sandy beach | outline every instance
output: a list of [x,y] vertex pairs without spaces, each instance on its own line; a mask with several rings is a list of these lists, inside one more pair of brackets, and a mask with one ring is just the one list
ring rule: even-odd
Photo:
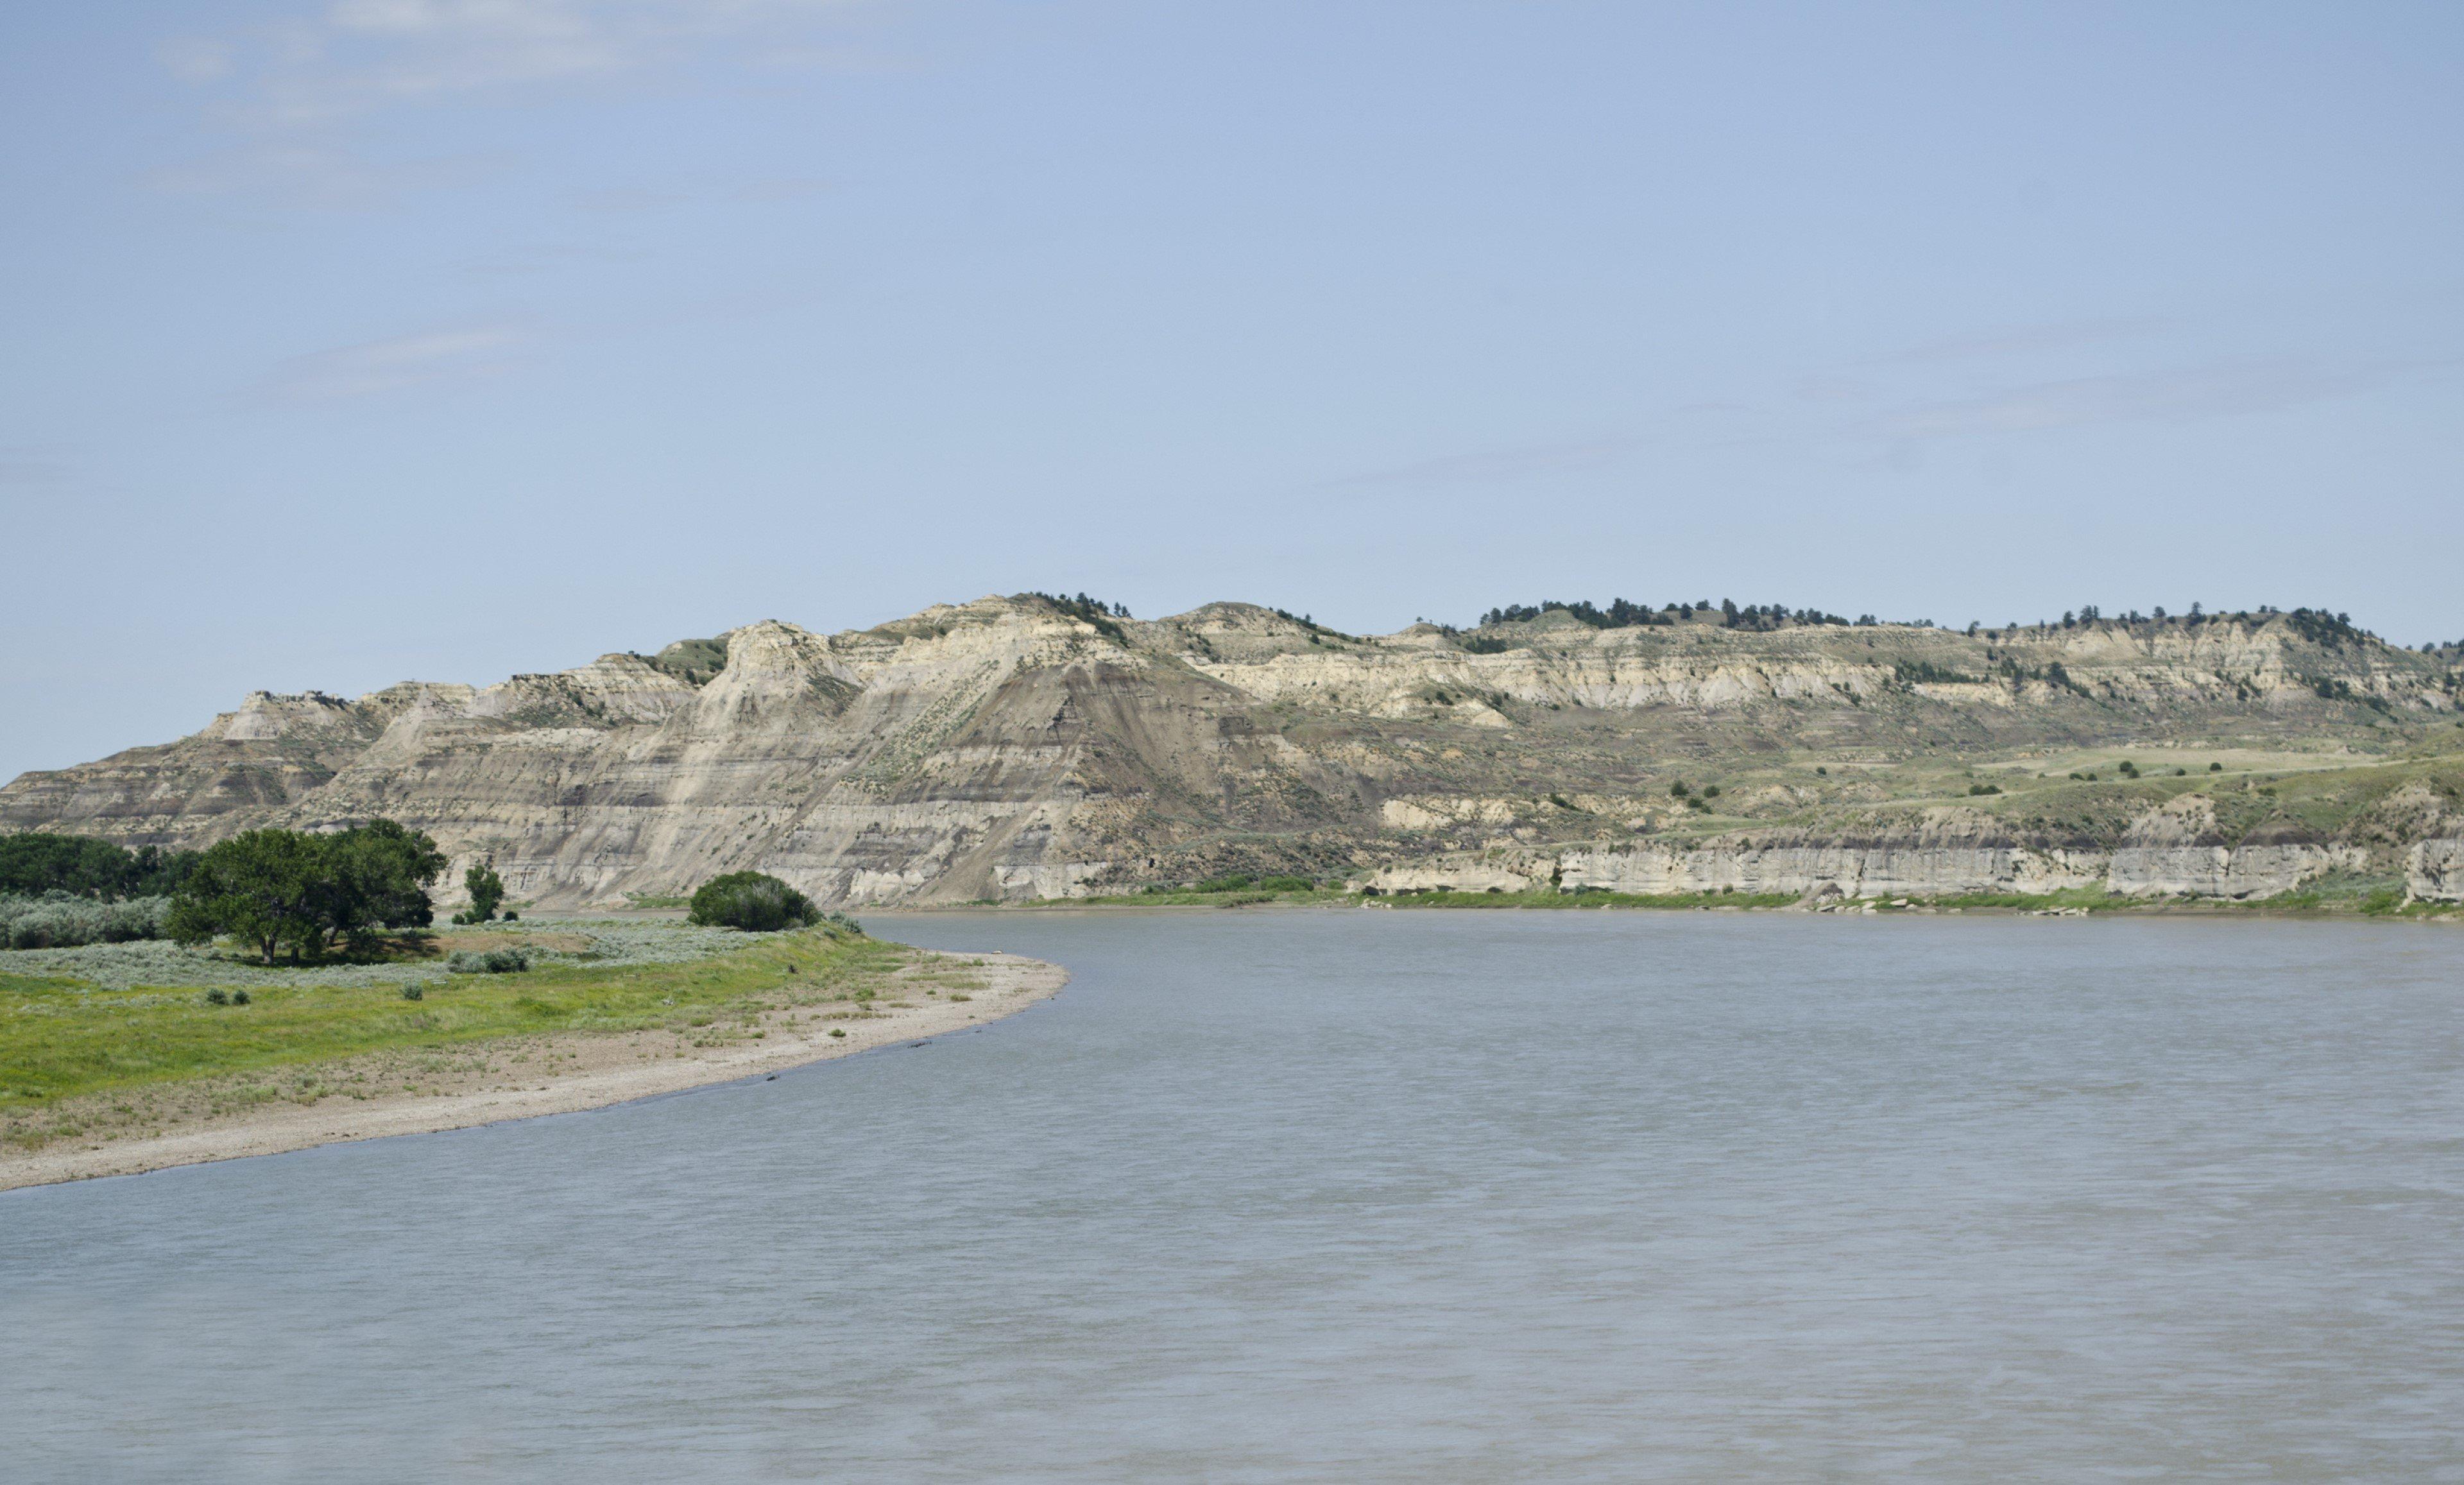
[[[1018,956],[988,952],[965,955],[922,953],[898,975],[920,986],[957,970],[982,983],[967,999],[946,999],[933,993],[874,1003],[860,1014],[774,1011],[759,1018],[759,1036],[711,1046],[680,1031],[573,1032],[499,1039],[414,1057],[396,1053],[351,1058],[327,1070],[374,1072],[394,1091],[355,1097],[328,1096],[308,1103],[270,1101],[220,1116],[196,1119],[155,1134],[99,1142],[60,1141],[30,1151],[0,1151],[0,1190],[285,1152],[323,1144],[439,1131],[589,1109],[750,1076],[959,1031],[1020,1011],[1059,992],[1069,977],[1060,966]],[[418,1066],[417,1092],[399,1082],[407,1063]]]

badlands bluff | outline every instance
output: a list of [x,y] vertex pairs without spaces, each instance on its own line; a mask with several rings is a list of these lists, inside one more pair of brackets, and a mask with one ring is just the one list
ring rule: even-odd
[[1512,610],[1469,632],[1426,626],[1363,638],[1236,602],[1149,623],[1030,595],[939,608],[868,630],[823,636],[779,621],[489,686],[407,682],[359,698],[255,694],[192,737],[14,781],[0,792],[0,829],[88,832],[125,844],[194,847],[256,825],[328,828],[383,814],[429,831],[463,864],[491,860],[518,898],[555,908],[678,896],[716,873],[758,867],[835,904],[933,903],[1115,895],[1234,872],[1287,873],[1388,892],[1419,887],[1890,895],[2103,889],[2153,897],[2266,898],[2319,880],[2372,879],[2427,899],[2464,898],[2464,749],[2457,651],[2416,654],[2309,612],[2057,624],[1968,632],[1667,610],[1612,629],[1563,610]]

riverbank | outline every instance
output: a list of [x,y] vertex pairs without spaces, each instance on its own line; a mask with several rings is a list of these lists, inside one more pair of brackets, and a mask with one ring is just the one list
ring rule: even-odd
[[2232,898],[2136,896],[2079,890],[2036,895],[1978,893],[1935,896],[1858,897],[1744,893],[1633,894],[1598,890],[1529,891],[1412,889],[1377,895],[1326,889],[1262,891],[1244,889],[1206,892],[1185,889],[1133,895],[905,907],[886,911],[933,912],[1293,908],[1397,910],[1590,910],[1859,913],[1968,913],[2025,916],[2196,916],[2241,919],[2258,917],[2464,923],[2464,904],[2407,898],[2378,882],[2349,891],[2342,883],[2262,898]]
[[[347,1055],[284,1055],[283,1026],[261,1024],[244,1066],[86,1080],[88,1086],[9,1111],[6,1142],[0,1142],[0,1190],[577,1111],[767,1074],[781,1069],[940,1035],[1014,1013],[1059,992],[1068,976],[1055,964],[1006,954],[947,954],[865,940],[851,945],[783,934],[722,958],[673,966],[470,978],[469,986],[352,1008],[370,992],[317,987],[291,996],[324,997],[350,1010],[408,1016],[411,1035]],[[75,1021],[133,1042],[148,1037],[139,1022],[165,1011],[164,992],[52,992],[52,1002],[11,1016],[7,1073],[17,1083],[37,1083],[41,1050],[72,1040]],[[541,1031],[495,1031],[486,1008],[455,1001],[498,997],[538,1021],[569,1023]],[[224,1026],[239,1029],[252,1010],[284,1008],[263,993],[248,1008],[217,1008]]]

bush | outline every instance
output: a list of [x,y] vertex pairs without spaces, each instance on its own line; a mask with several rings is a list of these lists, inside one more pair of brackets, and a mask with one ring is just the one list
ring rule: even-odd
[[61,948],[164,938],[171,899],[158,897],[108,902],[55,889],[33,897],[0,897],[0,947],[14,949]]
[[221,987],[213,987],[207,991],[204,998],[209,1005],[223,1006],[230,1003],[230,993]]
[[1248,875],[1233,874],[1202,880],[1195,884],[1191,890],[1201,893],[1236,892],[1248,889],[1252,885],[1254,878]]
[[1262,877],[1257,883],[1259,890],[1278,892],[1313,892],[1318,884],[1311,878],[1291,875]]
[[250,1004],[251,1000],[250,992],[242,987],[231,991],[231,1003],[235,1006],[244,1006]]
[[693,896],[687,919],[697,925],[732,927],[750,932],[773,932],[818,922],[822,915],[810,899],[780,879],[762,873],[747,871],[725,875],[702,885]]
[[1976,784],[1969,787],[1967,792],[1971,796],[1998,795],[2003,792],[1997,786],[1989,784]]
[[523,950],[512,947],[500,947],[478,952],[468,951],[456,952],[449,958],[447,967],[450,972],[466,974],[480,973],[494,974],[522,972],[530,967],[529,957]]
[[424,999],[424,986],[417,984],[409,984],[402,986],[400,992],[402,998],[411,1001],[416,1001]]

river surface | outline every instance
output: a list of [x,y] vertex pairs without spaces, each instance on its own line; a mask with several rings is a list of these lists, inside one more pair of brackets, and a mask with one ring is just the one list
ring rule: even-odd
[[1077,977],[1058,1000],[981,1030],[728,1086],[586,1113],[0,1195],[0,1475],[13,1481],[492,1481],[2464,1480],[2464,935],[2433,928],[2302,922],[1812,918],[1783,915],[1350,911],[876,918],[889,937],[1052,958]]

